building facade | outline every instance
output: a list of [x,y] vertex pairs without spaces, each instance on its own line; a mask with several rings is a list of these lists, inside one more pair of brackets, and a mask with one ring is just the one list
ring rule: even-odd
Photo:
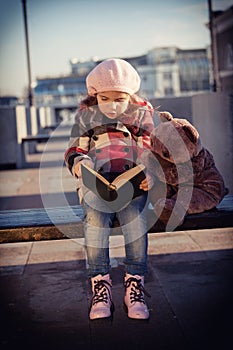
[[216,84],[216,90],[218,91],[230,93],[232,94],[233,88],[233,6],[225,11],[219,11],[213,12],[212,22],[213,40],[212,44],[213,46],[213,75],[211,80]]
[[209,63],[207,49],[182,50],[175,47],[169,47],[165,48],[156,48],[148,52],[146,64],[136,66],[142,80],[141,89],[142,94],[149,98],[172,96],[180,96],[209,90]]
[[38,107],[43,106],[51,106],[55,105],[59,106],[68,105],[66,106],[77,104],[79,102],[79,98],[84,94],[85,90],[85,79],[86,75],[82,76],[71,75],[53,78],[55,77],[38,78],[33,90],[34,102]]
[[[167,47],[163,48],[155,48],[144,55],[135,57],[123,58],[134,66],[141,78],[141,86],[139,94],[148,99],[157,97],[176,96],[180,96],[209,90],[209,63],[207,49],[182,50],[176,47]],[[92,59],[88,61],[79,61],[75,59],[70,60],[71,72],[69,76],[58,77],[54,78],[44,78],[38,79],[34,88],[34,96],[36,105],[52,105],[57,104],[64,105],[77,104],[82,97],[86,95],[86,89],[85,80],[87,75],[95,66],[101,62],[100,60]]]

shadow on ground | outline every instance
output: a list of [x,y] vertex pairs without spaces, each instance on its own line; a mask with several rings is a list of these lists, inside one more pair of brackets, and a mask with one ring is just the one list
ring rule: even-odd
[[89,321],[88,316],[88,309],[91,297],[89,285],[86,278],[85,260],[63,261],[2,268],[1,285],[1,348],[9,350],[21,347],[25,349],[54,349],[59,350],[88,349],[111,349],[115,350],[134,349],[207,349],[215,348],[228,349],[232,341],[232,314],[233,310],[232,297],[232,274],[233,249],[201,252],[153,255],[149,256],[149,271],[146,280],[146,288],[152,297],[147,299],[151,316],[149,321],[138,321],[128,319],[122,304],[124,292],[122,283],[124,272],[123,258],[116,258],[118,267],[112,268],[113,292],[113,298],[115,305],[115,311],[112,319]]
[[[36,194],[34,195],[28,195],[6,196],[0,197],[0,210],[10,210],[27,209],[40,208],[44,208],[43,201],[40,194]],[[43,198],[46,204],[46,207],[56,207],[60,203],[64,203],[64,197],[67,201],[66,206],[72,206],[80,204],[79,203],[77,194],[76,190],[72,192],[58,193],[53,193],[43,194]]]

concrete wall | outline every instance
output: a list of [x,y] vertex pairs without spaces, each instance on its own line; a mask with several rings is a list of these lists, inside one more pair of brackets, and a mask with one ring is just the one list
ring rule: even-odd
[[16,112],[14,107],[1,107],[0,110],[0,169],[9,168],[15,168],[17,161],[17,139],[16,116]]
[[30,111],[31,127],[31,134],[33,135],[37,135],[39,131],[40,127],[39,116],[39,111],[36,107],[32,106],[31,108],[30,106]]
[[158,98],[150,100],[150,101],[155,108],[159,107],[160,112],[161,111],[169,111],[174,117],[179,118],[184,118],[192,122],[192,96],[187,96],[183,97],[174,97]]
[[233,193],[233,96],[226,94],[212,92],[203,94],[192,96],[192,121],[194,126],[198,129],[203,145],[213,154],[216,165],[223,176],[226,185],[229,189],[230,193]]
[[[164,110],[171,112],[174,117],[187,119],[197,128],[200,134],[203,145],[213,154],[215,161],[217,167],[221,173],[230,192],[233,193],[233,110],[233,97],[228,94],[220,93],[208,92],[190,96],[184,97],[162,98],[158,98],[150,101],[155,108],[159,107],[160,112]],[[157,123],[159,118],[154,118]]]
[[[36,109],[33,107],[30,111],[23,106],[19,106],[15,107],[1,107],[0,110],[0,169],[18,168],[22,168],[23,164],[21,142],[22,138],[30,134],[36,135],[38,131],[38,117]],[[30,142],[30,145],[25,145],[26,153],[35,153],[35,144]]]
[[[22,153],[22,141],[21,143],[22,138],[27,136],[27,135],[31,134],[31,123],[29,110],[24,107],[26,106],[17,106],[16,109],[16,120],[17,140],[17,168],[22,168],[24,165],[25,160],[24,157],[25,155],[23,151]],[[30,150],[27,144],[26,148],[25,153],[29,153]]]
[[51,107],[40,107],[38,111],[39,117],[39,123],[40,127],[44,128],[56,125],[56,121],[55,108]]

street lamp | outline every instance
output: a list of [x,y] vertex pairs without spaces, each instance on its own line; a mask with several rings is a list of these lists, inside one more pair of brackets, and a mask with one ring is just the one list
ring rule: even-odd
[[23,10],[24,23],[25,31],[26,47],[27,61],[28,79],[28,96],[29,106],[32,106],[33,104],[32,93],[31,82],[32,84],[31,77],[31,66],[30,62],[29,43],[28,32],[27,15],[27,11],[26,0],[22,0]]
[[217,62],[217,56],[215,48],[214,27],[213,29],[213,18],[212,1],[210,0],[208,0],[209,21],[209,25],[211,41],[211,48],[212,66],[213,82],[213,86],[212,88],[215,93],[217,90],[217,66],[216,68]]

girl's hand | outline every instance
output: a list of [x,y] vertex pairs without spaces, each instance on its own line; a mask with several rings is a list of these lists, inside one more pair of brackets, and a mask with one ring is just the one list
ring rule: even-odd
[[148,174],[147,174],[145,179],[141,182],[139,188],[145,191],[146,191],[150,190],[153,186],[154,184],[154,180],[152,176]]
[[91,168],[93,168],[93,164],[92,160],[88,159],[84,159],[86,158],[82,159],[82,160],[77,162],[74,166],[74,172],[80,179],[81,177],[81,164],[84,164],[90,167]]

